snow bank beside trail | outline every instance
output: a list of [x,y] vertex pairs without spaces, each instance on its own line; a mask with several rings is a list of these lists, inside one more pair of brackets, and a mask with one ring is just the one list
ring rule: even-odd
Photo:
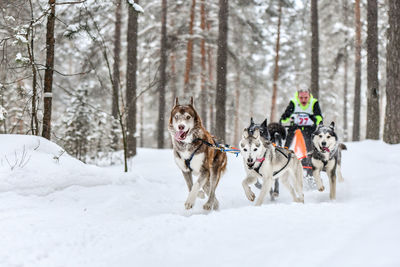
[[63,148],[41,137],[26,135],[0,135],[0,192],[12,191],[22,194],[30,194],[45,195],[65,188],[73,185],[84,186],[92,186],[109,184],[117,181],[116,177],[106,170],[94,166],[88,165],[72,157],[65,152]]

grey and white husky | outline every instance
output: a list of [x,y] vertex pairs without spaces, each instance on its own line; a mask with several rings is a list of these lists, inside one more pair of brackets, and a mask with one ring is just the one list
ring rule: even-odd
[[[248,128],[248,133],[253,134],[255,129],[259,129],[260,133],[260,137],[263,142],[270,141],[277,146],[282,147],[283,143],[286,138],[286,131],[284,127],[278,123],[274,122],[268,124],[266,119],[260,124],[255,123],[251,116],[250,124]],[[270,195],[272,200],[279,196],[279,182],[277,178],[274,184],[271,188]],[[262,189],[262,184],[257,180],[255,185],[258,189]]]
[[247,176],[242,183],[246,196],[251,201],[255,201],[255,194],[251,191],[250,184],[255,184],[259,178],[263,181],[261,191],[256,203],[257,207],[261,205],[266,195],[270,190],[274,180],[280,178],[281,182],[288,188],[295,202],[304,202],[303,185],[303,172],[301,163],[294,154],[294,152],[283,148],[275,147],[271,142],[260,136],[260,131],[257,127],[252,133],[245,127],[240,144],[240,152],[243,158]]
[[330,191],[330,199],[336,199],[336,178],[337,176],[340,182],[344,181],[341,171],[341,151],[348,148],[343,144],[338,142],[338,138],[334,130],[335,125],[333,121],[329,126],[319,125],[315,132],[312,135],[313,150],[311,154],[311,160],[312,164],[313,176],[316,182],[319,191],[323,191],[324,187],[320,175],[321,171],[325,171],[329,177]]

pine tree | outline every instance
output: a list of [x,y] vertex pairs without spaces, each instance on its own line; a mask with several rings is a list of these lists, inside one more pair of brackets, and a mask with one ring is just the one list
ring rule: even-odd
[[164,148],[164,139],[165,119],[164,121],[165,115],[165,89],[167,81],[166,73],[167,59],[166,51],[167,47],[167,31],[166,27],[167,23],[167,0],[162,0],[162,10],[161,23],[162,27],[161,32],[161,40],[160,63],[160,82],[158,90],[159,98],[159,102],[157,132],[157,148]]
[[228,10],[229,6],[228,4],[228,0],[219,0],[219,27],[218,44],[217,67],[217,76],[216,97],[215,101],[216,105],[216,109],[215,126],[216,130],[215,133],[218,138],[225,140],[226,128],[226,103],[227,65],[227,61],[228,47],[227,43],[228,33]]
[[354,102],[354,106],[353,129],[353,134],[352,141],[360,141],[360,124],[361,94],[361,30],[360,7],[360,0],[355,0],[355,26],[356,24],[355,32],[356,36],[355,45],[355,81]]
[[378,140],[379,138],[380,125],[379,102],[380,98],[379,97],[378,65],[378,30],[377,26],[378,14],[378,8],[376,0],[368,0],[368,16],[367,14],[368,21],[367,50],[368,54],[367,73],[368,84],[367,105],[367,125],[366,138]]
[[400,19],[400,2],[396,0],[389,0],[389,9],[388,13],[389,17],[389,27],[387,35],[388,36],[387,45],[387,66],[386,71],[387,75],[386,90],[386,99],[387,103],[386,108],[383,140],[387,143],[392,144],[396,144],[400,143],[400,112],[397,110],[400,102]]

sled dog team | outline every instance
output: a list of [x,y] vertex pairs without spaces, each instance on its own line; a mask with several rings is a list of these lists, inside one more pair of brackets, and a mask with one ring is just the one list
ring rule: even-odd
[[[227,157],[225,153],[213,147],[214,143],[213,136],[203,127],[201,119],[194,106],[192,97],[188,105],[181,105],[176,97],[174,106],[171,111],[168,128],[173,144],[174,161],[181,170],[189,191],[185,204],[185,209],[191,209],[194,205],[197,197],[204,198],[206,194],[209,198],[203,206],[204,210],[218,209],[219,203],[215,195],[216,188],[222,175],[226,169]],[[294,152],[286,148],[281,147],[282,141],[285,137],[285,129],[278,123],[267,124],[267,120],[260,124],[255,124],[251,118],[250,126],[244,129],[239,146],[246,172],[246,176],[242,183],[245,194],[250,201],[254,201],[256,197],[249,185],[254,185],[261,189],[255,205],[260,206],[269,192],[272,201],[279,193],[279,186],[278,179],[289,191],[294,201],[304,203],[303,184],[303,168],[301,163],[297,158]],[[318,190],[323,192],[324,188],[320,175],[320,171],[325,171],[329,177],[330,191],[330,199],[336,199],[336,175],[339,181],[343,181],[341,170],[341,150],[346,149],[345,145],[340,143],[334,131],[334,122],[329,126],[319,125],[312,137],[313,147],[311,158],[313,174]],[[193,183],[193,175],[198,177],[195,183]]]

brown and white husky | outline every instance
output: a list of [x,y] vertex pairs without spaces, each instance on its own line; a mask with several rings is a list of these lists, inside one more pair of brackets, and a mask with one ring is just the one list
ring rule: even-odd
[[[210,147],[215,143],[210,133],[203,127],[201,119],[194,107],[192,97],[189,105],[180,105],[177,97],[170,116],[168,129],[172,140],[175,162],[181,170],[187,184],[189,190],[189,194],[185,203],[185,209],[191,209],[197,197],[204,198],[204,191],[209,196],[208,200],[203,207],[205,210],[218,209],[219,205],[218,201],[215,196],[215,191],[221,177],[226,168],[227,162],[226,154]],[[193,180],[192,175],[198,176],[197,180],[193,185]]]

